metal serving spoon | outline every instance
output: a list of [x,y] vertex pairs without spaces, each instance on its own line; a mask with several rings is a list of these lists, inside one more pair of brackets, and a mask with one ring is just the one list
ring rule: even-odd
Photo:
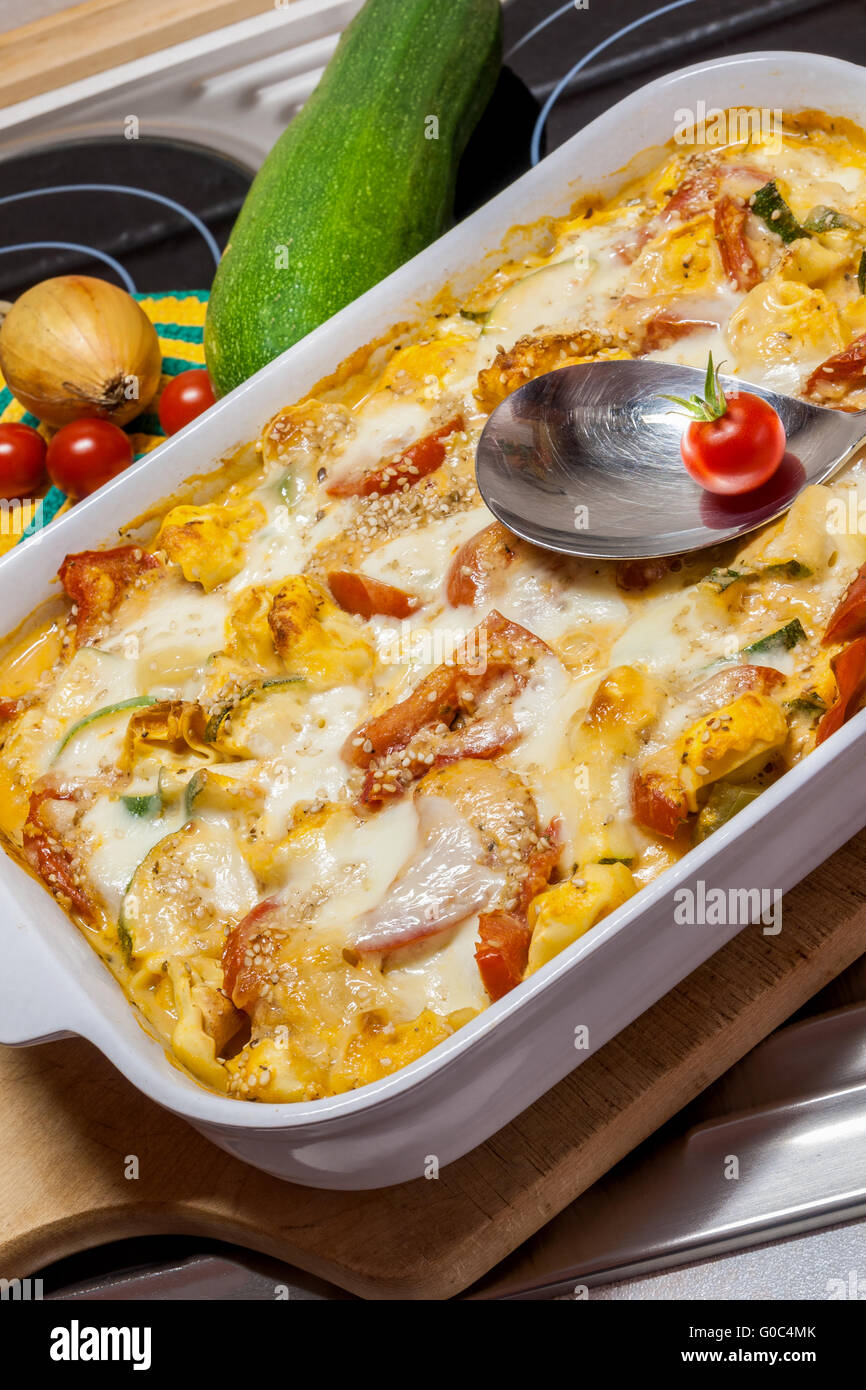
[[527,382],[504,400],[489,417],[478,446],[476,460],[478,486],[488,508],[513,533],[541,547],[563,553],[602,558],[648,558],[686,552],[744,535],[787,510],[805,485],[822,482],[847,461],[866,437],[866,412],[848,413],[824,408],[726,376],[720,378],[724,392],[747,391],[766,399],[782,417],[789,448],[775,476],[754,492],[728,497],[706,492],[687,474],[680,455],[680,440],[689,418],[664,396],[702,394],[706,371],[649,360],[616,360],[563,367]]

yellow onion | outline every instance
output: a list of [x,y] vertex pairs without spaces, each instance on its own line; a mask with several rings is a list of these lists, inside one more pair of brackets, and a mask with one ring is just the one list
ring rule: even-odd
[[15,398],[38,418],[56,427],[84,416],[97,416],[123,425],[145,409],[157,391],[161,370],[161,355],[156,330],[137,302],[124,291],[98,278],[72,275],[46,279],[21,295],[7,312],[0,327],[0,370]]

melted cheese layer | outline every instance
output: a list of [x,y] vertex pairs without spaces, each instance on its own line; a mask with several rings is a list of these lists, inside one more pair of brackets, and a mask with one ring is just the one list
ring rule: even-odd
[[[3,827],[17,853],[40,847],[49,885],[61,897],[70,874],[89,903],[91,934],[122,984],[182,1064],[208,1085],[259,1100],[309,1099],[362,1085],[417,1057],[489,1003],[499,977],[484,970],[485,949],[518,974],[566,945],[686,851],[722,805],[758,791],[814,746],[817,722],[838,694],[822,631],[866,557],[866,484],[862,459],[831,487],[807,489],[787,516],[751,539],[636,580],[612,565],[543,555],[495,526],[474,485],[474,451],[493,399],[568,359],[638,354],[700,367],[712,355],[742,379],[796,393],[825,359],[866,332],[866,303],[856,277],[866,238],[866,150],[853,133],[791,122],[781,148],[682,148],[603,206],[590,201],[547,229],[544,247],[489,274],[458,313],[441,313],[372,354],[362,372],[280,412],[265,428],[251,469],[207,506],[179,508],[155,543],[160,567],[130,585],[76,638],[76,612],[44,648],[44,671],[23,669],[20,646],[0,677],[0,694],[21,702],[5,723],[0,775],[10,808]],[[817,207],[833,207],[846,224],[787,243],[754,213],[750,194],[771,178],[801,222]],[[705,750],[689,761],[688,812],[668,831],[639,806],[643,778],[675,813],[690,736]],[[491,675],[483,642],[505,620],[511,655]],[[733,245],[723,241],[715,211],[722,196],[734,201],[741,226]],[[733,255],[752,267],[747,290],[726,269]]]

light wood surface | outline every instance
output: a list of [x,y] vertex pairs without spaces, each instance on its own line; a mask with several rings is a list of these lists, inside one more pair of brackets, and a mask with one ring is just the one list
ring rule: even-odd
[[[457,1294],[497,1264],[866,950],[866,836],[864,831],[785,898],[782,933],[773,938],[750,927],[530,1109],[477,1150],[443,1170],[438,1180],[420,1180],[376,1192],[334,1193],[297,1187],[256,1172],[226,1155],[140,1095],[89,1045],[77,1039],[29,1049],[0,1049],[0,1277],[22,1276],[55,1259],[108,1240],[143,1234],[191,1233],[226,1239],[278,1257],[368,1298],[442,1299]],[[130,1155],[138,1156],[139,1178],[129,1181],[123,1171]]]
[[[10,105],[263,12],[274,10],[274,0],[90,0],[77,4],[0,34],[0,106]],[[19,5],[19,18],[26,10]]]

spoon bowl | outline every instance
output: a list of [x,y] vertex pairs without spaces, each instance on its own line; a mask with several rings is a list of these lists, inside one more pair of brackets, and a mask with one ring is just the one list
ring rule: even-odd
[[479,441],[476,458],[477,484],[488,509],[513,533],[541,547],[562,553],[599,558],[650,558],[683,553],[740,537],[785,512],[805,486],[826,480],[851,457],[866,436],[866,413],[831,410],[724,375],[720,379],[725,394],[747,391],[768,401],[778,413],[786,430],[787,452],[773,479],[752,492],[726,497],[705,491],[687,473],[680,452],[681,437],[690,419],[665,396],[703,394],[705,370],[643,359],[595,362],[564,367],[526,382],[493,411]]

